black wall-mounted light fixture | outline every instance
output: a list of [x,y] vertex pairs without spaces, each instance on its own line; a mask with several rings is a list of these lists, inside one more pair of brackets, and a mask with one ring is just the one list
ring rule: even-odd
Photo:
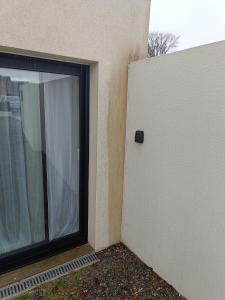
[[135,133],[135,141],[136,143],[140,143],[140,144],[144,143],[144,131],[140,130],[137,130]]

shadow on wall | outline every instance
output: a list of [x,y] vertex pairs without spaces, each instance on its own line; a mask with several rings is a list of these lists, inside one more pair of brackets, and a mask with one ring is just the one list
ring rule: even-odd
[[[141,49],[138,49],[133,52],[114,68],[114,70],[111,74],[110,79],[108,82],[109,86],[109,92],[108,96],[109,100],[108,117],[108,131],[107,135],[108,139],[108,156],[109,160],[108,173],[108,197],[109,201],[108,206],[108,219],[109,243],[112,244],[121,240],[121,226],[122,210],[123,188],[124,169],[125,145],[126,124],[127,102],[127,93],[128,71],[128,64],[132,62],[140,59],[141,55],[140,56]],[[127,60],[127,67],[124,63],[124,60]]]

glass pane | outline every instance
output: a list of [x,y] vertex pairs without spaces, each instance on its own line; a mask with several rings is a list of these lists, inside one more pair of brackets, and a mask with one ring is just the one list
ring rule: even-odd
[[[1,140],[0,147],[0,255],[47,239],[45,227],[48,223],[49,239],[53,240],[79,231],[79,77],[58,74],[27,71],[14,69],[0,68],[0,136]],[[47,174],[48,220],[45,220],[45,215],[43,175],[46,167]],[[45,151],[47,165],[43,165],[43,158],[42,154]],[[42,149],[42,141],[45,141],[45,149]]]
[[49,220],[49,234],[50,240],[58,238],[77,232],[79,229],[79,78],[71,76],[63,76],[56,78],[54,74],[46,74],[41,74],[42,81],[44,82],[43,91],[44,91],[45,113],[46,139],[47,170],[48,186]]
[[41,131],[40,114],[40,92],[37,73],[33,72],[0,68],[0,137],[1,141],[0,146],[0,254],[21,248],[41,241],[45,239],[44,207],[43,192]]

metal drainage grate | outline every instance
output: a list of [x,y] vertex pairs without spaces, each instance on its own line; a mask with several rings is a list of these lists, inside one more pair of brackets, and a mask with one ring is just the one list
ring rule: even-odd
[[76,259],[56,267],[52,268],[48,270],[18,282],[9,285],[2,288],[0,288],[0,299],[9,299],[12,297],[18,296],[18,295],[26,292],[39,285],[52,280],[56,279],[69,273],[73,271],[78,270],[82,268],[92,264],[99,261],[99,260],[95,253],[93,252],[89,254]]

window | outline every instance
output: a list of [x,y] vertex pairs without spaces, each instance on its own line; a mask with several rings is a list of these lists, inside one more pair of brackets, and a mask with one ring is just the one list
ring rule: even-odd
[[32,249],[34,254],[39,251],[47,252],[52,251],[54,247],[63,248],[63,245],[75,244],[84,242],[87,236],[86,227],[86,209],[87,193],[83,192],[84,187],[87,186],[87,150],[87,139],[88,113],[87,106],[88,84],[87,80],[88,70],[86,66],[1,54],[0,59],[0,206],[0,270],[8,267],[8,258],[14,259]]

